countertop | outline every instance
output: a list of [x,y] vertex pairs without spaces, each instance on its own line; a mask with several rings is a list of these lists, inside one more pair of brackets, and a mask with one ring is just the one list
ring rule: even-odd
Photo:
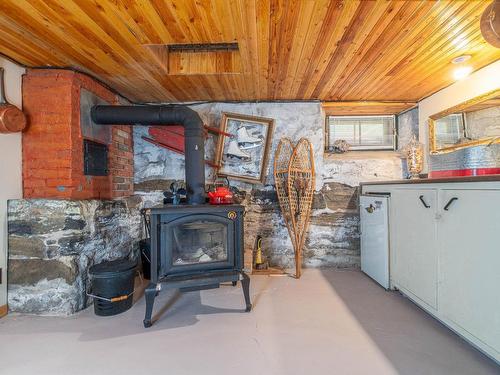
[[500,181],[500,174],[493,175],[470,176],[456,177],[434,178],[412,179],[392,180],[386,181],[382,181],[364,182],[360,183],[361,186],[372,185],[382,185],[405,184],[415,184],[438,183],[449,183],[472,182],[481,182],[496,181]]

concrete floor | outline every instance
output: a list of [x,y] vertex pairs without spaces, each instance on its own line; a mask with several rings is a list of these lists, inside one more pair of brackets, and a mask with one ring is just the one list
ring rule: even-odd
[[460,375],[500,374],[500,367],[399,294],[385,291],[360,272],[328,269],[308,269],[301,280],[284,277],[254,276],[251,285],[254,307],[251,313],[243,313],[243,297],[240,287],[223,286],[219,289],[179,294],[172,291],[161,293],[156,302],[157,320],[154,326],[147,330],[143,328],[144,299],[140,298],[131,310],[118,316],[105,318],[94,316],[92,307],[75,316],[65,318],[25,316],[12,314],[0,320],[0,375],[34,374],[40,375],[107,374],[219,374],[262,374],[266,375],[283,374],[447,374]]

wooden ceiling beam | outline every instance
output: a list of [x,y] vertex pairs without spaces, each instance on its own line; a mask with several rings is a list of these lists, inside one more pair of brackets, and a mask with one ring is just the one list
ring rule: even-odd
[[[0,5],[0,52],[28,67],[47,66],[76,69],[92,75],[136,102],[173,102],[207,100],[358,100],[416,101],[452,83],[450,60],[460,54],[472,54],[469,64],[476,70],[499,59],[500,50],[486,44],[479,31],[479,18],[491,0],[449,0],[435,1],[375,0],[371,1],[353,0],[223,0],[152,0],[144,1],[122,0],[1,0]],[[199,73],[211,73],[174,76],[168,74],[168,65],[146,46],[152,44],[215,43],[237,42],[241,56],[241,74],[226,74],[225,69],[202,70],[213,63],[210,57],[201,57],[195,62],[201,67]]]
[[327,115],[335,115],[339,116],[354,115],[395,115],[412,108],[416,106],[417,102],[401,102],[379,101],[339,101],[337,102],[322,102],[322,108]]

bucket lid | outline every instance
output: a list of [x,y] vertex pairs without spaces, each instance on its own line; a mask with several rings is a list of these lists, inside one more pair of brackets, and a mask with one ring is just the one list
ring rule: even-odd
[[121,273],[129,271],[135,268],[137,264],[137,262],[126,259],[122,259],[118,260],[110,261],[105,261],[93,266],[89,268],[89,274],[93,276],[112,276]]

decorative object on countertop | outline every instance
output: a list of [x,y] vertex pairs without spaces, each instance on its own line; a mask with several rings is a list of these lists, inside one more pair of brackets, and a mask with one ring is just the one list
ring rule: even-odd
[[217,178],[213,185],[212,185],[211,189],[207,194],[209,199],[209,203],[213,205],[228,204],[233,204],[233,194],[230,186],[229,181],[226,176],[226,178]]
[[339,139],[334,142],[332,146],[333,149],[331,150],[335,153],[346,153],[350,148],[350,144],[345,140]]
[[94,299],[94,311],[97,316],[109,316],[118,314],[128,310],[132,306],[134,289],[134,278],[136,271],[136,262],[125,259],[122,260],[106,261],[93,266],[89,270],[89,274],[92,281],[92,285],[91,292],[87,294]]
[[230,113],[223,113],[220,126],[220,130],[221,134],[232,134],[231,137],[223,136],[219,136],[217,147],[215,164],[219,166],[217,173],[218,175],[253,183],[263,183],[265,178],[265,174],[272,136],[274,124],[274,119]]
[[11,104],[7,101],[5,96],[4,77],[4,69],[0,67],[0,133],[11,133],[20,132],[26,128],[27,122],[25,114],[19,109],[15,106]]
[[296,270],[295,277],[300,279],[301,271],[302,249],[304,245],[306,235],[309,224],[314,190],[315,175],[313,151],[310,141],[305,138],[301,138],[295,147],[290,139],[284,138],[280,140],[276,150],[274,162],[274,175],[277,192],[281,210],[291,238],[295,253],[295,260]]
[[418,141],[414,134],[410,141],[403,149],[404,156],[406,157],[408,170],[410,174],[410,179],[418,179],[419,175],[423,168],[423,144]]

